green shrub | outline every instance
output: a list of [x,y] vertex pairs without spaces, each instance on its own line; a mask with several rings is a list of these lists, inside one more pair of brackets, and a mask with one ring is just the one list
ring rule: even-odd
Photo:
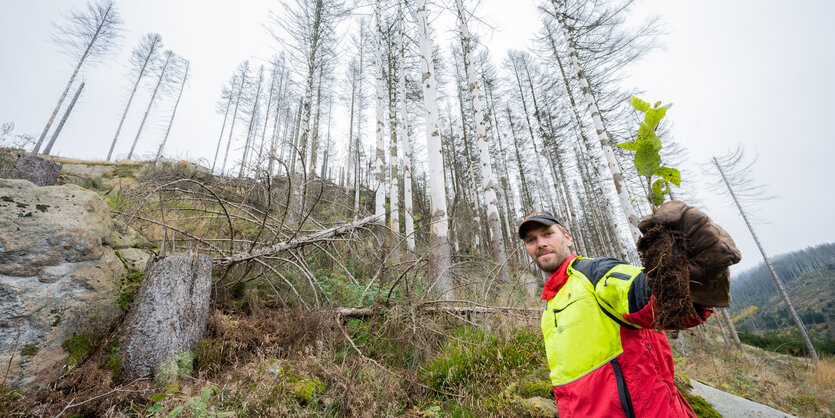
[[531,369],[535,369],[544,366],[544,346],[540,335],[524,329],[516,330],[504,339],[472,327],[464,327],[456,330],[441,349],[427,365],[423,367],[422,374],[428,385],[434,389],[445,390],[470,386],[474,384],[511,381],[517,376],[530,373]]

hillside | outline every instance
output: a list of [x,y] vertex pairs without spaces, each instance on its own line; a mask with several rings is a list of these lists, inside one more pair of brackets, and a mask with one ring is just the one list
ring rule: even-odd
[[[827,347],[835,347],[835,289],[831,285],[835,277],[835,244],[828,243],[793,252],[775,256],[772,262],[775,270],[783,282],[789,297],[815,343]],[[785,341],[780,342],[792,345],[796,339],[796,327],[765,266],[762,263],[757,267],[740,274],[732,280],[733,304],[730,309],[736,326],[742,332],[752,334],[774,336],[782,334]]]

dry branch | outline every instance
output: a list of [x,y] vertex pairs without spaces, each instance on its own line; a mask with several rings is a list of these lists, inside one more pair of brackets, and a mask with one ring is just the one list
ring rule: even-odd
[[325,239],[341,235],[352,231],[377,220],[380,215],[375,215],[353,222],[347,223],[287,242],[277,244],[251,252],[237,254],[227,257],[215,259],[213,263],[217,266],[228,266],[237,263],[254,259],[260,257],[267,256],[324,240]]

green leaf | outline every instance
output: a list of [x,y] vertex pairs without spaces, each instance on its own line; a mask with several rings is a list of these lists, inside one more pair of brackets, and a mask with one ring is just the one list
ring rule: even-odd
[[639,144],[636,142],[623,142],[616,145],[619,147],[629,151],[635,151],[639,148]]
[[641,145],[637,151],[634,158],[634,164],[639,173],[644,176],[650,176],[654,174],[656,170],[660,165],[660,156],[657,150],[649,142],[645,141]]
[[653,183],[652,188],[652,192],[653,202],[655,206],[660,206],[664,201],[664,196],[670,192],[669,188],[666,183],[664,179],[658,179]]
[[210,387],[204,387],[201,394],[201,401],[204,403],[208,402],[209,399],[213,392],[212,388]]
[[147,411],[151,413],[156,413],[161,411],[162,409],[162,405],[159,404],[155,404],[150,407],[149,407]]
[[644,122],[650,129],[654,130],[661,120],[665,117],[668,107],[662,107],[660,108],[647,110]]
[[678,187],[680,187],[681,179],[681,175],[680,171],[674,168],[664,167],[660,167],[656,170],[655,174],[659,176]]
[[650,104],[634,96],[632,96],[631,101],[632,106],[637,110],[643,112],[650,110]]
[[158,402],[166,398],[167,398],[168,395],[164,393],[156,393],[151,397],[152,402]]
[[169,414],[169,418],[176,417],[183,411],[185,406],[183,405],[182,405],[173,409]]

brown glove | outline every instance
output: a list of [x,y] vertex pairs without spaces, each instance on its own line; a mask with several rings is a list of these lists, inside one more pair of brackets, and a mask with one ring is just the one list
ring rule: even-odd
[[730,275],[729,266],[738,263],[741,259],[741,254],[730,235],[701,211],[680,201],[669,201],[660,206],[655,215],[645,217],[638,226],[643,233],[657,225],[662,225],[668,228],[682,232],[687,239],[686,245],[690,266],[690,291],[694,302],[705,306],[726,307],[730,305]]

